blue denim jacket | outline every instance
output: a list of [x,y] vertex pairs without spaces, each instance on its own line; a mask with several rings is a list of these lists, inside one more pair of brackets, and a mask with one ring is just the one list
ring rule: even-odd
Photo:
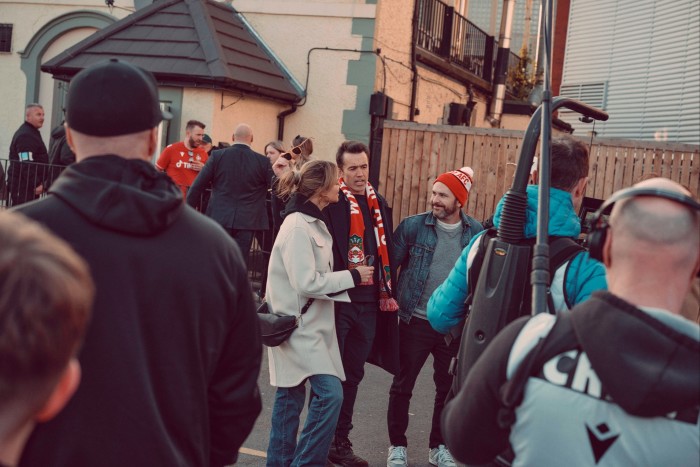
[[[396,296],[400,307],[399,316],[404,322],[409,322],[423,292],[437,242],[436,220],[431,211],[408,217],[402,220],[393,235],[394,246],[393,253],[393,263],[399,268],[398,287]],[[482,224],[460,211],[463,229],[460,243],[462,248],[466,247],[474,235],[483,230]]]

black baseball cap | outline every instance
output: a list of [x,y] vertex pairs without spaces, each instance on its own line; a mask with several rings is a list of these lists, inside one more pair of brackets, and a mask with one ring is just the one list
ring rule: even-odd
[[153,75],[148,71],[126,62],[111,59],[91,66],[78,73],[70,83],[65,106],[66,113],[65,120],[70,128],[83,134],[102,137],[124,135],[154,128],[163,120],[170,120],[173,115],[160,109],[157,84]]

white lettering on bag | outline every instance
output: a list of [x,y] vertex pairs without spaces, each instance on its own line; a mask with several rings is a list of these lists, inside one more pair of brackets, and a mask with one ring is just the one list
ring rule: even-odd
[[586,353],[575,350],[571,350],[558,355],[546,362],[543,366],[542,372],[544,379],[553,384],[571,389],[578,392],[586,394],[599,399],[605,399],[602,389],[602,384],[599,378],[595,372]]

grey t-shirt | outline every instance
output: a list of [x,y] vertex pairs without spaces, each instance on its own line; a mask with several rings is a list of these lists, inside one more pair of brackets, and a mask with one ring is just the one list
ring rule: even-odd
[[419,301],[412,315],[423,319],[427,319],[427,304],[434,290],[444,282],[460,256],[462,251],[461,242],[461,238],[463,231],[463,225],[461,221],[455,224],[448,224],[436,219],[437,244],[435,249],[427,278]]

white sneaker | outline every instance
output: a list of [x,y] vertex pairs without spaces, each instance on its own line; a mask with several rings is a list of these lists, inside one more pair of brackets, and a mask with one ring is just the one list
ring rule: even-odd
[[390,446],[387,459],[387,467],[408,467],[407,454],[407,448],[403,446]]
[[430,464],[439,467],[456,467],[456,464],[451,454],[445,445],[440,445],[436,448],[430,449],[429,454],[429,460],[428,458]]

